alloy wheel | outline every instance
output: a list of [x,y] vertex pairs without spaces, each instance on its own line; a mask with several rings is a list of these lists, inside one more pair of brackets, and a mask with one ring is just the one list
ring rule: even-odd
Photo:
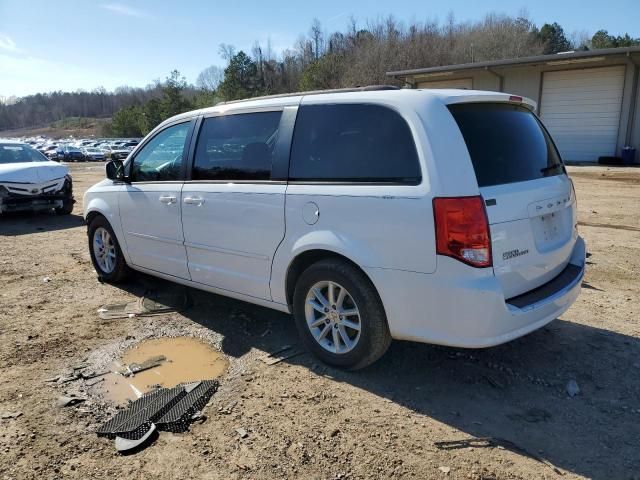
[[316,283],[310,288],[305,301],[305,316],[308,328],[316,342],[326,350],[335,354],[344,354],[354,349],[359,342],[362,325],[359,310],[353,298],[344,287],[333,281],[322,281]]
[[103,227],[99,227],[94,231],[93,238],[93,247],[95,260],[100,268],[104,273],[109,274],[114,271],[116,264],[116,249],[114,241],[108,230]]

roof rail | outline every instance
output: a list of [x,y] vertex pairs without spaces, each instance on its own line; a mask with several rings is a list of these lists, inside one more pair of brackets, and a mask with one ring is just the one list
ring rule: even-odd
[[360,92],[367,91],[390,90],[399,90],[400,87],[389,85],[371,85],[369,86],[319,90],[296,92],[270,95],[246,98],[247,99],[234,100],[216,103],[215,105],[224,105],[233,104],[257,100],[281,98],[312,95],[337,93]]

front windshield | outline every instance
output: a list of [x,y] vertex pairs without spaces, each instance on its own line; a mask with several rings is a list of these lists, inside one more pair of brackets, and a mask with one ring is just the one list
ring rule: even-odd
[[49,160],[38,151],[27,145],[13,144],[0,144],[0,164],[7,164],[29,162],[45,162]]

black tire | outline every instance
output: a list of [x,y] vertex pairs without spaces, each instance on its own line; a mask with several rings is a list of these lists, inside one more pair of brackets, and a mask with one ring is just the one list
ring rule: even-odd
[[[90,221],[88,228],[88,239],[90,255],[94,268],[100,279],[110,283],[118,283],[127,279],[131,272],[126,263],[116,236],[111,226],[104,216],[99,215]],[[94,235],[96,231],[100,227],[104,228],[108,232],[112,239],[115,247],[116,253],[115,267],[112,272],[106,272],[101,268],[96,259],[96,255],[94,251]]]
[[[391,337],[383,305],[374,286],[367,276],[360,270],[347,262],[337,259],[326,259],[313,264],[300,275],[295,287],[293,302],[293,312],[299,334],[305,346],[316,356],[324,362],[330,365],[351,370],[361,369],[375,362],[386,352],[391,342]],[[312,334],[307,324],[305,313],[305,304],[308,293],[314,284],[325,281],[334,282],[345,288],[353,298],[360,314],[360,321],[361,327],[359,340],[353,349],[345,353],[338,354],[330,352],[321,346]]]
[[68,215],[72,213],[74,206],[75,201],[73,197],[73,185],[70,177],[65,181],[64,190],[65,198],[63,199],[63,203],[62,207],[55,208],[55,213],[58,215]]
[[74,204],[75,203],[73,198],[72,196],[63,200],[63,206],[61,207],[55,208],[55,213],[58,215],[68,215],[72,213],[73,212]]

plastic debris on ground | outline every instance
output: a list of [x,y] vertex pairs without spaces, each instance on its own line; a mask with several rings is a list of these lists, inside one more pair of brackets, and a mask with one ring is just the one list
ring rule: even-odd
[[168,359],[163,355],[159,355],[150,358],[140,363],[132,363],[115,372],[127,377],[146,370],[159,366]]
[[293,357],[303,354],[305,350],[289,345],[284,345],[283,347],[276,351],[262,357],[259,359],[268,365],[274,365],[280,362]]
[[105,305],[101,306],[97,311],[99,316],[102,320],[108,320],[159,315],[174,312],[179,312],[190,306],[191,302],[187,289],[180,289],[177,291],[172,290],[162,291],[153,291],[149,292],[136,301],[125,303]]
[[154,436],[154,431],[168,431],[176,433],[187,431],[191,422],[198,417],[198,413],[202,410],[219,387],[218,380],[203,380],[186,384],[182,384],[172,388],[162,388],[146,393],[97,429],[96,435],[116,440],[116,449],[121,452],[130,451],[147,445]]

